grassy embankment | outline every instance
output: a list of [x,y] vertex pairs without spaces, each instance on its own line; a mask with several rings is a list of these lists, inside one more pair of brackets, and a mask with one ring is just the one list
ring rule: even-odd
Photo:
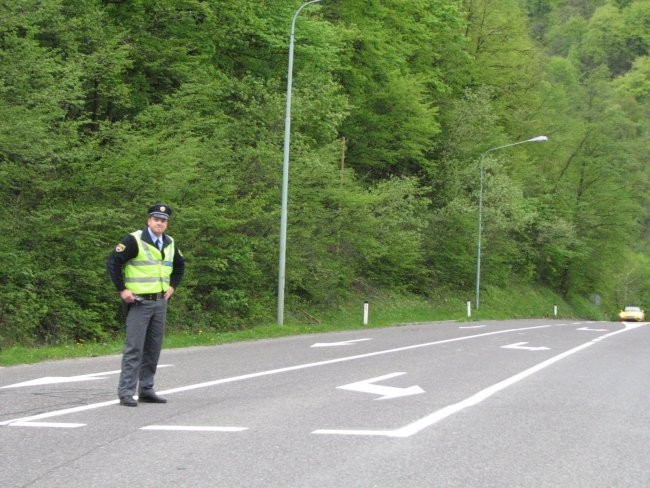
[[[378,292],[368,299],[369,320],[367,325],[363,325],[363,298],[347,304],[337,310],[320,313],[315,312],[292,314],[287,311],[283,327],[271,322],[242,330],[229,332],[197,331],[182,333],[171,332],[166,336],[164,348],[172,348],[220,344],[310,333],[380,327],[411,323],[455,320],[460,321],[554,317],[554,305],[558,307],[558,318],[587,318],[595,320],[609,320],[608,316],[585,300],[575,300],[569,303],[547,290],[528,287],[504,289],[488,288],[481,293],[481,314],[472,313],[472,317],[467,317],[467,300],[474,301],[473,297],[448,296],[441,298],[426,300],[420,297],[390,295]],[[100,343],[82,343],[33,348],[16,346],[0,350],[0,366],[4,366],[68,358],[101,356],[121,353],[122,339],[118,337],[115,341]]]

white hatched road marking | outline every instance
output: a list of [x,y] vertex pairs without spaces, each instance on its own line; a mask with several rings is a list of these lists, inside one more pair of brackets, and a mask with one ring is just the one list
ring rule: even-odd
[[311,347],[312,348],[323,347],[327,347],[348,346],[353,345],[358,342],[369,341],[373,339],[367,338],[363,338],[361,339],[360,339],[345,341],[326,343],[316,343],[309,347]]
[[199,431],[212,432],[239,432],[247,430],[247,427],[228,427],[206,426],[176,426],[154,425],[143,427],[139,430],[166,431],[191,431],[195,432]]
[[518,342],[520,343],[516,343],[508,345],[501,346],[501,348],[508,349],[518,349],[522,350],[537,351],[547,350],[551,349],[545,346],[527,346],[525,345],[529,343],[527,342]]

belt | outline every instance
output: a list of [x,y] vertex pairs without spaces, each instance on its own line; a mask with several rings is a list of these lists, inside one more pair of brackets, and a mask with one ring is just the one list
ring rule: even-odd
[[143,300],[152,301],[160,300],[164,299],[164,292],[158,292],[160,293],[146,294],[140,294],[136,295],[136,299],[139,298]]

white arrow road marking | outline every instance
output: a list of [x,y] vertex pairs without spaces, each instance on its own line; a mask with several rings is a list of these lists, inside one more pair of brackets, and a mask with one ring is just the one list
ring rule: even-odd
[[508,345],[501,346],[501,348],[514,349],[528,350],[532,351],[545,350],[549,350],[550,348],[544,346],[534,347],[524,345],[529,343],[527,342],[518,342],[520,343],[516,343]]
[[30,422],[25,421],[21,422],[16,422],[9,424],[9,426],[16,427],[43,427],[66,428],[76,428],[85,426],[87,424],[77,423],[63,423],[41,422]]
[[369,436],[381,436],[393,438],[408,438],[433,425],[465,409],[479,404],[499,392],[533,375],[547,367],[587,348],[603,340],[646,324],[629,324],[625,328],[609,333],[550,358],[508,378],[484,389],[457,403],[446,406],[428,415],[400,428],[379,430],[357,429],[319,429],[312,432],[312,434]]
[[309,347],[312,347],[310,348],[320,347],[324,347],[347,346],[352,345],[355,343],[359,342],[373,340],[369,338],[362,338],[364,339],[359,339],[346,341],[327,343],[316,343]]
[[98,373],[74,376],[64,377],[55,376],[45,377],[23,382],[1,387],[2,388],[13,388],[46,385],[64,383],[88,381],[104,379],[107,375],[119,373],[120,369],[116,371],[113,371]]
[[405,374],[402,372],[397,372],[386,375],[337,387],[339,389],[354,391],[380,395],[380,397],[374,400],[381,400],[390,399],[424,393],[424,390],[420,387],[416,385],[405,388],[386,386],[373,384],[377,382]]
[[[109,375],[120,373],[121,370],[110,371],[90,374],[65,377],[56,376],[39,378],[37,379],[0,387],[0,389],[47,385],[65,383],[89,381],[105,379]],[[159,365],[158,368],[168,367],[172,365]]]
[[577,329],[577,330],[588,331],[594,331],[605,332],[609,330],[607,329],[598,329],[586,327],[582,327]]
[[154,425],[143,427],[139,430],[173,431],[195,431],[218,432],[238,432],[248,430],[248,428],[244,427],[230,427],[208,426],[176,426]]

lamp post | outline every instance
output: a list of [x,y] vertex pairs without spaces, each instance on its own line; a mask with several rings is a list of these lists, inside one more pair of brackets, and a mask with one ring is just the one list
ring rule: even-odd
[[289,166],[289,158],[291,114],[292,75],[293,67],[294,43],[294,34],[296,21],[301,11],[309,5],[320,2],[322,0],[311,0],[300,7],[295,13],[292,20],[290,36],[286,103],[285,122],[284,145],[283,170],[282,185],[281,210],[280,239],[278,283],[277,325],[283,325],[284,307],[285,270],[286,264],[286,244],[287,222],[288,190]]
[[549,140],[546,136],[538,136],[530,139],[496,147],[489,149],[482,154],[480,158],[480,179],[479,202],[478,236],[477,251],[476,281],[475,298],[475,305],[477,312],[480,307],[480,284],[481,262],[481,247],[482,225],[482,210],[484,169],[483,164],[484,159],[487,154],[493,151],[521,144],[536,142],[545,142]]

